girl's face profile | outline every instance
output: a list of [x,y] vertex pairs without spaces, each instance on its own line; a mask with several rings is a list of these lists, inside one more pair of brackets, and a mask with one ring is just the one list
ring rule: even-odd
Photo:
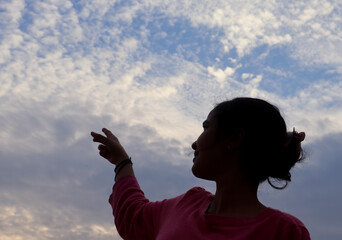
[[214,111],[211,111],[206,119],[203,123],[203,131],[198,138],[192,145],[192,148],[195,150],[194,155],[192,171],[196,177],[203,178],[212,181],[217,172],[220,167],[220,161],[225,158],[225,153],[228,147],[223,143],[226,141],[217,139],[217,126]]

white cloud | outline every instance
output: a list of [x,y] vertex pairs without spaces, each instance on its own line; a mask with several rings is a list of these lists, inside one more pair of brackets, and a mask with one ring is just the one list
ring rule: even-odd
[[[11,116],[20,116],[20,110],[33,108],[38,102],[42,107],[49,103],[47,114],[57,115],[61,114],[73,104],[81,106],[90,105],[90,111],[97,115],[110,114],[115,121],[129,121],[133,124],[151,124],[161,134],[165,134],[169,137],[188,139],[181,130],[179,132],[167,130],[170,126],[168,119],[176,119],[175,124],[183,125],[185,129],[197,129],[190,127],[194,118],[188,116],[184,119],[183,112],[190,111],[197,116],[202,115],[195,111],[209,110],[212,103],[219,99],[241,95],[267,97],[278,102],[278,97],[259,89],[259,85],[262,78],[260,74],[246,84],[240,83],[234,80],[235,71],[242,65],[233,64],[238,67],[218,67],[210,66],[206,69],[202,66],[185,61],[179,56],[168,60],[169,56],[159,56],[148,52],[142,45],[138,38],[133,37],[113,38],[119,41],[109,42],[113,48],[106,46],[93,48],[87,55],[84,48],[81,53],[73,52],[68,55],[64,46],[64,40],[47,34],[48,30],[57,36],[59,31],[64,34],[64,39],[74,38],[73,32],[59,27],[59,22],[70,22],[75,30],[84,28],[77,20],[75,11],[69,11],[70,20],[63,21],[57,9],[61,6],[51,6],[39,3],[37,8],[43,11],[32,24],[30,28],[31,36],[21,33],[13,36],[11,41],[7,41],[12,46],[4,44],[4,50],[12,54],[12,62],[4,66],[1,72],[3,79],[0,92],[3,98],[3,117],[11,111]],[[229,36],[230,42],[246,37],[240,44],[247,44],[252,41],[251,49],[260,39],[256,35],[262,33],[264,40],[268,37],[276,42],[290,42],[288,34],[267,35],[268,31],[284,27],[283,18],[274,19],[276,5],[266,3],[265,9],[258,9],[259,3],[249,6],[245,9],[256,8],[256,11],[236,11],[237,6],[230,6],[222,2],[216,5],[209,4],[205,11],[200,5],[190,4],[194,12],[200,9],[204,11],[202,15],[191,14],[190,19],[196,27],[199,23],[214,27],[221,24],[223,29],[230,28],[238,32],[242,31],[238,39],[234,39],[234,34]],[[95,6],[91,13],[100,11],[99,19],[116,3],[113,1],[109,3],[104,2]],[[190,84],[194,95],[199,94],[200,98],[186,106],[176,105],[185,100],[191,101],[185,92]],[[44,49],[46,43],[57,47],[45,50],[44,58],[37,57],[37,53]],[[45,33],[43,38],[37,42],[34,36],[41,36],[34,33],[40,29]],[[76,42],[82,40],[87,46],[92,47],[93,39],[88,42],[84,39],[76,37]],[[331,91],[323,93],[336,100],[340,97]],[[309,102],[311,95],[302,94],[297,98]],[[10,126],[7,130],[2,130],[3,136],[9,136],[13,131]],[[322,92],[329,86],[325,86],[313,91],[322,97]],[[209,23],[209,17],[211,13],[216,13],[216,19]],[[333,124],[327,132],[337,127],[336,132],[341,128],[338,124]],[[182,6],[182,11],[173,14],[186,14],[186,6]],[[318,105],[309,104],[310,108],[322,110]],[[25,51],[19,55],[11,46]],[[114,33],[120,33],[117,27],[110,27]],[[217,11],[220,4],[228,11]],[[158,68],[169,69],[165,72],[159,72]],[[41,119],[39,124],[50,125]],[[100,10],[101,4],[107,5],[105,9]],[[230,87],[229,91],[224,90],[228,83]],[[21,97],[16,99],[11,97],[12,94]],[[241,46],[241,53],[248,50]],[[210,88],[202,82],[210,82]],[[305,110],[305,114],[316,111]],[[269,22],[273,22],[268,27],[264,25]],[[315,117],[318,123],[324,121]],[[295,14],[295,6],[290,12]],[[122,11],[131,11],[123,7]],[[42,110],[35,110],[44,115]],[[312,45],[309,49],[317,49]],[[298,109],[299,114],[304,109]],[[324,14],[331,14],[330,10]],[[193,109],[192,105],[199,105]],[[164,115],[155,114],[156,111]],[[331,51],[336,48],[332,45]],[[212,84],[215,79],[218,83]],[[88,28],[85,33],[89,34]],[[312,92],[312,90],[302,90]],[[17,105],[22,107],[12,107]]]
[[[0,227],[1,231],[0,236],[1,239],[26,239],[30,240],[41,239],[78,239],[82,238],[95,239],[121,239],[115,230],[114,225],[109,222],[101,225],[94,223],[84,223],[82,219],[77,218],[78,213],[73,216],[68,208],[69,212],[65,211],[61,211],[54,209],[52,209],[50,205],[48,210],[41,207],[30,206],[28,208],[17,206],[7,206],[2,204],[1,208]],[[42,201],[37,203],[42,204]]]
[[213,67],[210,66],[206,69],[208,69],[208,73],[214,76],[215,78],[219,83],[223,83],[227,78],[232,76],[235,72],[235,69],[230,67],[226,67],[224,70],[220,69],[221,68],[216,69]]
[[[339,50],[341,45],[341,25],[340,6],[337,1],[330,0],[319,1],[311,0],[309,1],[297,1],[282,3],[271,1],[203,1],[199,4],[195,1],[189,1],[185,5],[183,1],[172,1],[172,5],[167,1],[156,1],[145,4],[158,10],[171,17],[181,17],[189,19],[194,27],[205,26],[211,29],[219,29],[224,35],[218,39],[222,44],[222,48],[226,53],[235,48],[240,57],[250,53],[253,48],[266,44],[270,46],[291,44],[293,57],[301,60],[301,63],[306,64],[318,63],[331,64],[333,68],[340,68],[341,63]],[[321,25],[323,28],[316,28]]]
[[263,69],[267,72],[269,72],[280,77],[291,78],[293,78],[294,77],[292,73],[290,72],[288,72],[277,69],[267,66],[267,67]]
[[2,16],[1,20],[5,23],[4,26],[8,28],[10,28],[18,25],[19,22],[22,16],[21,12],[25,7],[25,1],[23,0],[15,0],[17,1],[13,1],[9,2],[10,1],[3,2],[1,6],[4,11],[2,12]]
[[[92,165],[84,170],[80,161],[71,165],[66,164],[77,159],[77,153],[68,155],[67,150],[74,149],[89,164],[90,149],[88,144],[89,130],[97,131],[104,127],[111,127],[139,158],[156,163],[167,163],[174,166],[183,165],[191,144],[201,132],[201,123],[215,103],[238,96],[251,96],[265,98],[279,106],[286,118],[290,130],[292,126],[307,132],[307,143],[312,143],[322,136],[342,131],[341,93],[342,89],[340,81],[327,80],[317,81],[290,97],[277,95],[263,90],[259,87],[264,83],[264,74],[244,69],[239,60],[257,47],[266,44],[270,46],[285,45],[292,49],[292,54],[302,66],[325,63],[333,73],[341,74],[341,18],[338,14],[339,4],[333,1],[308,1],[304,5],[297,1],[282,3],[271,1],[201,1],[148,1],[121,6],[119,1],[103,1],[79,2],[78,10],[74,9],[70,1],[32,2],[33,9],[24,9],[25,1],[13,1],[1,6],[7,10],[0,22],[5,26],[1,31],[0,60],[0,126],[0,151],[21,160],[18,165],[29,162],[26,167],[32,166],[28,180],[39,183],[33,176],[43,174],[47,165],[64,168],[56,171],[59,189],[68,191],[84,180],[81,176],[86,172],[98,170]],[[71,223],[65,228],[69,238],[96,239],[100,236],[109,239],[110,231],[115,232],[109,221],[108,225],[76,218],[81,211],[71,211],[74,215],[62,216],[69,208],[58,213],[58,205],[47,205],[46,209],[53,208],[57,211],[52,214],[34,205],[24,206],[2,203],[0,216],[2,231],[1,239],[18,238],[29,233],[25,239],[33,239],[39,236],[58,236],[61,222]],[[148,37],[164,40],[172,37],[167,28],[160,27],[156,34],[150,33],[149,23],[163,17],[174,25],[173,32],[181,21],[194,29],[214,30],[218,32],[213,44],[222,46],[214,65],[205,66],[187,59],[184,53],[156,52]],[[63,185],[63,172],[81,170],[76,180],[68,176],[69,186]],[[294,76],[287,72],[268,67],[265,71],[283,77]],[[33,18],[24,27],[20,25],[24,14],[28,14]],[[141,26],[137,27],[129,25],[142,13]],[[25,224],[19,221],[27,221],[34,231],[24,227],[17,231],[15,226]],[[20,153],[31,154],[35,157],[32,161],[18,157]],[[3,199],[11,200],[18,190],[13,189],[9,196],[1,195]],[[43,223],[38,216],[46,218],[54,214],[50,223]],[[56,163],[52,164],[50,157],[63,156]],[[228,56],[235,48],[239,56]],[[181,42],[173,42],[186,50]],[[40,203],[44,204],[50,198],[44,198]],[[83,187],[79,190],[86,192],[89,188]],[[226,66],[227,57],[232,65]],[[239,82],[236,76],[240,76],[244,81]],[[6,166],[15,166],[6,161]],[[43,162],[39,156],[45,157]]]
[[242,79],[245,79],[253,77],[253,74],[249,73],[243,73],[241,76]]
[[256,77],[251,80],[249,84],[251,89],[250,94],[251,97],[256,97],[258,96],[258,92],[259,84],[260,83],[262,79],[262,75],[257,75]]
[[100,19],[118,2],[120,1],[118,0],[99,0],[95,2],[93,1],[88,1],[82,2],[82,8],[80,14],[81,17],[85,19],[87,18],[91,18],[91,19],[95,18]]

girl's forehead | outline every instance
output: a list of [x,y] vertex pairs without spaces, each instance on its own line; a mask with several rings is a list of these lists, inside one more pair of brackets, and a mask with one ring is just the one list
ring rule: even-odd
[[207,117],[207,121],[208,119],[209,121],[214,119],[215,115],[214,109],[210,111]]

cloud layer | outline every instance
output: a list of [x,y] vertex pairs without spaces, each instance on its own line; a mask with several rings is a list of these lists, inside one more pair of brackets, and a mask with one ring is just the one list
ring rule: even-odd
[[[342,130],[342,83],[341,79],[342,65],[341,4],[337,1],[289,1],[282,3],[270,1],[90,1],[26,1],[14,0],[1,3],[0,20],[0,154],[1,163],[0,239],[44,239],[118,239],[106,200],[112,183],[112,167],[97,160],[96,147],[92,145],[88,132],[107,127],[115,132],[137,162],[135,165],[145,190],[154,200],[179,194],[194,184],[202,184],[213,190],[213,185],[193,179],[190,172],[191,145],[201,131],[201,123],[216,102],[238,96],[263,97],[281,108],[289,127],[307,131],[307,146],[317,150],[312,152],[312,161],[297,172],[303,173],[302,181],[285,193],[300,195],[303,189],[309,189],[303,200],[314,199],[312,204],[300,213],[309,225],[316,239],[324,235],[336,240],[342,235],[337,226],[339,222],[331,208],[325,210],[324,222],[333,224],[317,231],[320,220],[311,220],[323,213],[309,213],[327,202],[333,206],[342,199],[330,186],[342,181],[333,173],[340,153],[337,146]],[[266,200],[297,213],[301,208],[294,202],[289,206],[267,195]],[[316,199],[320,194],[313,185],[305,181],[311,179],[328,196],[334,197],[335,201]],[[317,180],[329,176],[327,182]],[[319,160],[326,158],[332,159],[324,163]]]

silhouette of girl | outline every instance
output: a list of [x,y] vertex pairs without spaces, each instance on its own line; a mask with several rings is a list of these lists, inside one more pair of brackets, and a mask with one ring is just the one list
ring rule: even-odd
[[[266,180],[274,187],[280,189],[284,188],[291,179],[290,169],[298,162],[303,159],[301,144],[305,137],[304,132],[287,132],[286,124],[277,107],[261,99],[249,98],[236,98],[219,104],[209,113],[207,118],[203,123],[203,132],[192,145],[194,152],[192,171],[196,177],[216,182],[216,191],[214,195],[199,187],[195,187],[183,194],[174,198],[156,202],[151,202],[145,198],[144,194],[135,178],[131,160],[117,138],[107,129],[103,129],[105,136],[92,132],[93,141],[101,143],[98,148],[100,155],[115,165],[116,180],[109,201],[112,207],[116,226],[119,233],[124,239],[157,239],[161,240],[172,239],[195,239],[204,240],[211,239],[248,240],[252,239],[271,240],[310,240],[309,232],[301,221],[295,217],[281,211],[264,206],[258,199],[257,192],[259,184]],[[272,183],[271,179],[285,182],[282,187],[276,186]]]

